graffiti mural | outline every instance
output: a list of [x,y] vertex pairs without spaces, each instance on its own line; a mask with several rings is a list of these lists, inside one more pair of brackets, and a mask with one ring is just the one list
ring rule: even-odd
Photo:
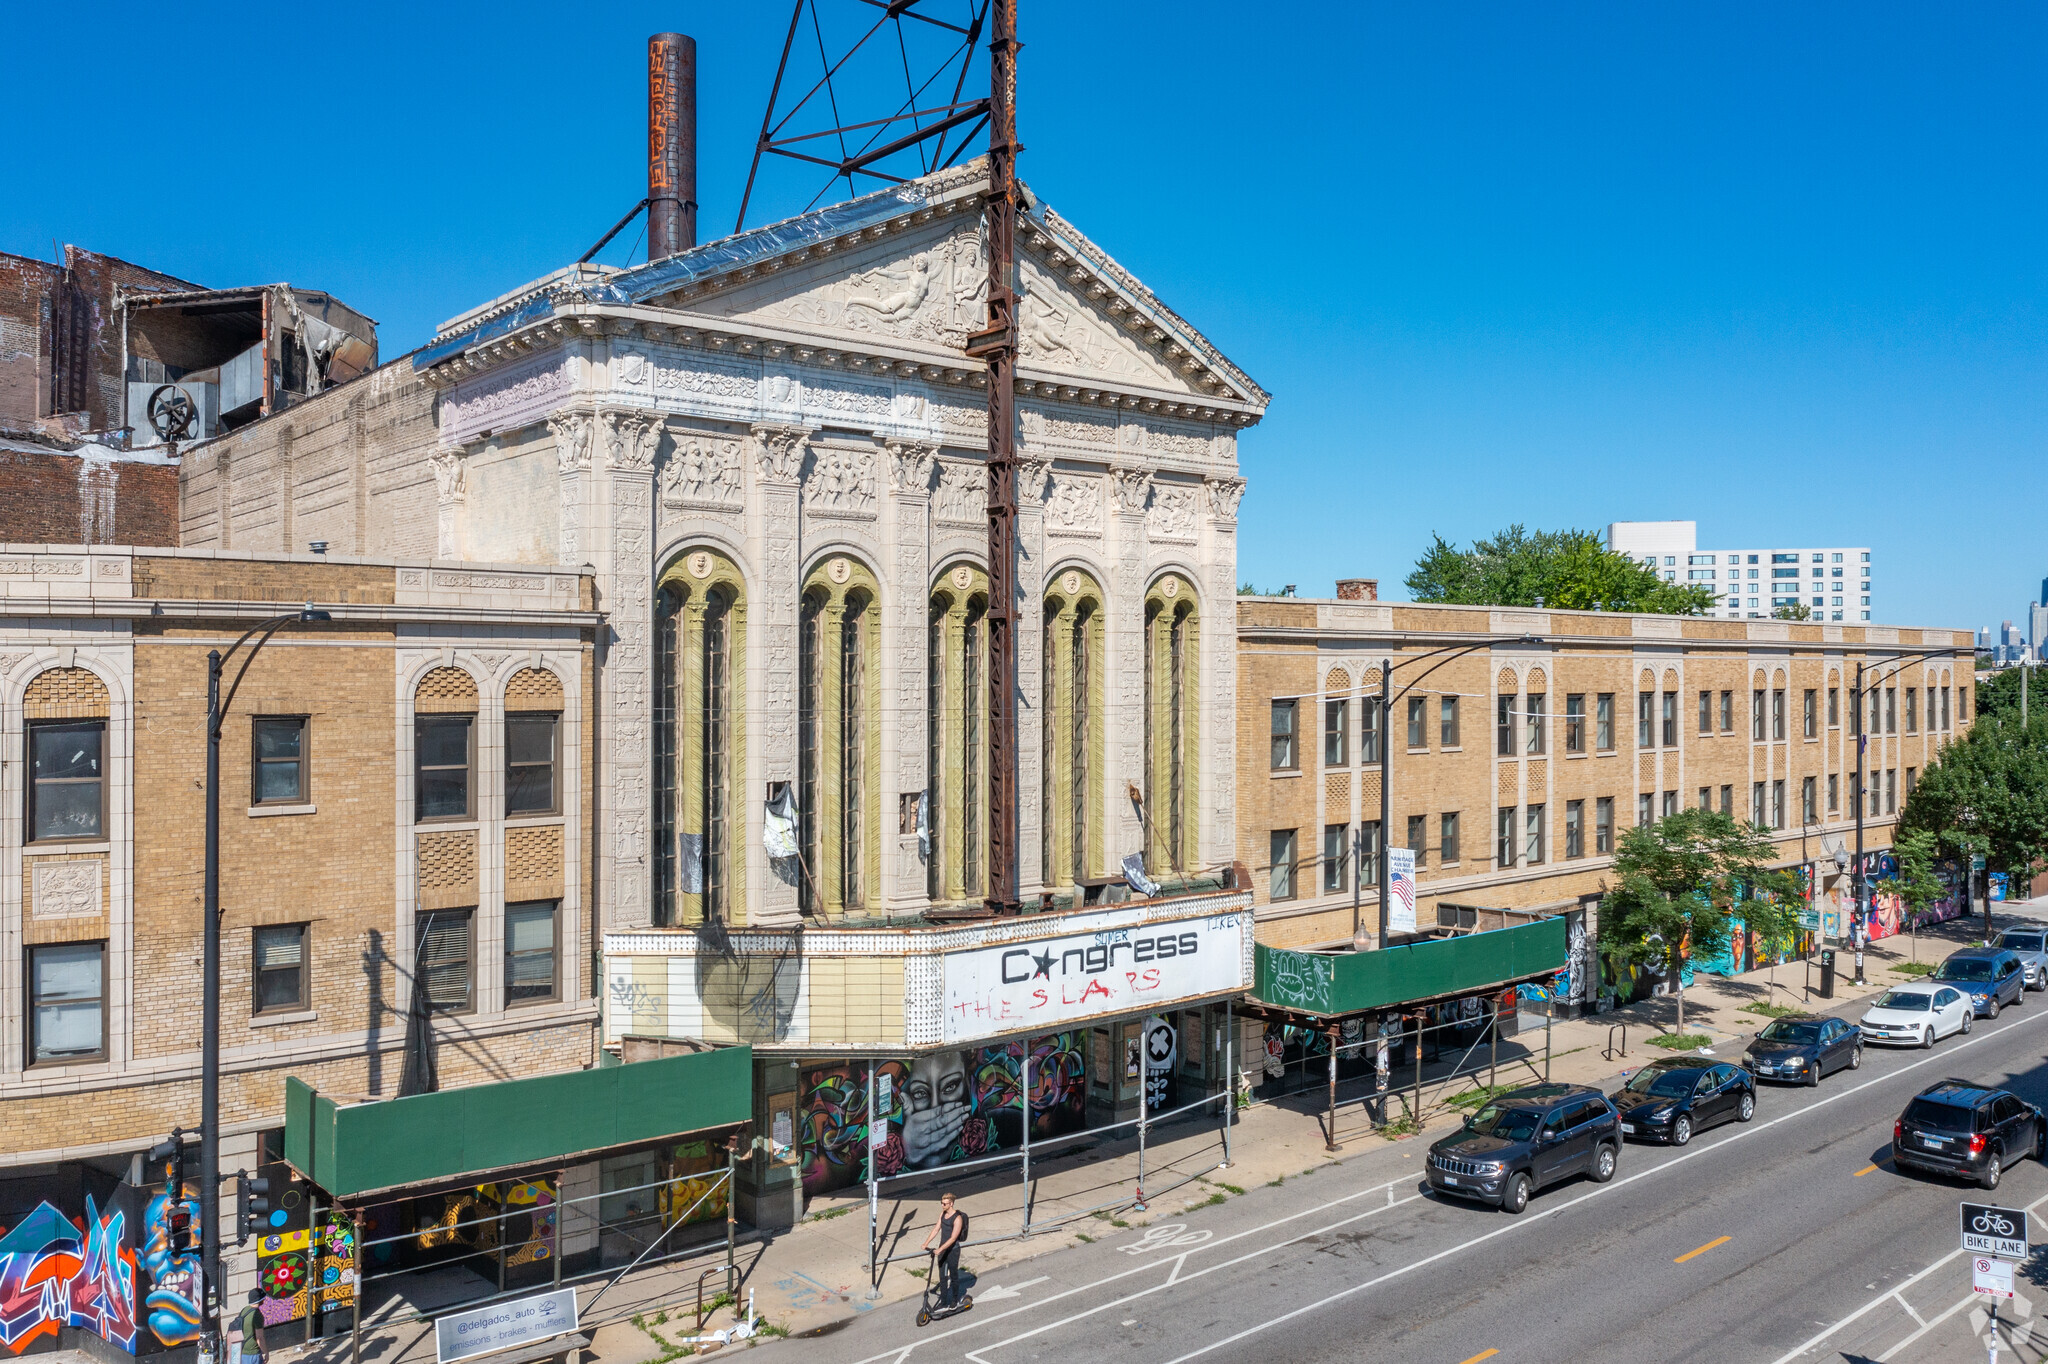
[[88,1193],[83,1226],[74,1223],[45,1201],[0,1239],[0,1344],[18,1356],[39,1338],[56,1338],[64,1326],[86,1330],[132,1354],[136,1347],[135,1252],[127,1242],[127,1213],[111,1207],[103,1214]]
[[[886,1096],[886,1112],[878,1107],[876,1121],[887,1124],[887,1135],[875,1150],[875,1173],[882,1178],[914,1169],[929,1169],[1020,1145],[1022,1135],[1020,1094],[1025,1043],[942,1052],[909,1062],[891,1061],[874,1066],[879,1100]],[[867,1063],[859,1062],[807,1070],[802,1079],[800,1127],[803,1179],[806,1197],[864,1181],[868,1137]],[[1075,1031],[1032,1039],[1029,1108],[1033,1138],[1078,1130],[1085,1122],[1086,1031]]]
[[663,1227],[724,1219],[730,1190],[722,1179],[726,1166],[722,1147],[715,1147],[708,1140],[676,1144],[665,1166],[666,1183],[657,1191]]
[[149,1201],[143,1220],[143,1240],[139,1258],[150,1279],[150,1289],[145,1298],[146,1321],[152,1334],[166,1347],[194,1342],[200,1335],[200,1308],[201,1262],[197,1250],[177,1251],[172,1248],[170,1218],[175,1201],[196,1227],[199,1215],[198,1191],[188,1182],[179,1198],[167,1187],[159,1190]]

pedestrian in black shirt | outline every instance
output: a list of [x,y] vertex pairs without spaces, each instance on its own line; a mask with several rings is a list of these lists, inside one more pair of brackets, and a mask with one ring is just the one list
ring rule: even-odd
[[930,1249],[937,1239],[937,1267],[939,1279],[939,1305],[942,1310],[956,1306],[959,1299],[959,1263],[961,1247],[968,1233],[969,1221],[967,1214],[957,1209],[953,1193],[941,1195],[939,1219],[925,1239],[924,1248]]

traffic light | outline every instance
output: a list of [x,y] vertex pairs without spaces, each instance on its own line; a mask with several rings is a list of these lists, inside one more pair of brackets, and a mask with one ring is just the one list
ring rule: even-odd
[[168,1206],[167,1213],[170,1247],[173,1256],[198,1253],[200,1248],[197,1229],[187,1203],[182,1200],[174,1200]]
[[162,1166],[165,1182],[174,1192],[174,1201],[182,1195],[184,1184],[184,1129],[174,1128],[169,1138],[151,1148],[146,1157],[152,1169]]
[[245,1244],[258,1233],[259,1228],[270,1212],[269,1192],[270,1184],[267,1178],[248,1175],[246,1171],[238,1170],[236,1175],[237,1187],[237,1244]]

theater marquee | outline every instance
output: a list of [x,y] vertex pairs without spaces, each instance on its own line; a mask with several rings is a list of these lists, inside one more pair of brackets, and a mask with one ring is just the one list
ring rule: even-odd
[[1002,1034],[1053,1028],[1087,1020],[1165,1009],[1187,1001],[1241,992],[1251,985],[1246,972],[1251,914],[1231,914],[1143,924],[946,953],[942,960],[942,1036],[946,1043],[962,1043]]

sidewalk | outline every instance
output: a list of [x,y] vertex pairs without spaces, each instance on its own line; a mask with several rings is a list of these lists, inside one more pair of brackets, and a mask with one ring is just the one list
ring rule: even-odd
[[[939,1192],[952,1191],[972,1220],[972,1242],[961,1259],[983,1295],[1000,1285],[1005,1268],[1128,1226],[1141,1226],[1330,1164],[1405,1143],[1416,1151],[1463,1120],[1460,1111],[1437,1111],[1417,1135],[1388,1139],[1370,1131],[1355,1082],[1340,1089],[1337,1156],[1324,1151],[1323,1091],[1317,1089],[1241,1111],[1230,1135],[1231,1165],[1223,1170],[1220,1122],[1213,1108],[1152,1130],[1145,1155],[1147,1212],[1132,1211],[1138,1161],[1134,1135],[1060,1143],[1033,1159],[1032,1235],[1018,1238],[1024,1196],[1015,1163],[885,1189],[876,1218],[882,1256],[914,1256],[932,1222]],[[923,1289],[921,1256],[887,1265],[876,1298],[868,1297],[866,1197],[858,1188],[812,1199],[805,1222],[777,1236],[743,1241],[738,1254],[742,1306],[749,1293],[775,1335],[818,1336],[890,1302],[917,1297]],[[1866,954],[1867,985],[1853,984],[1853,953],[1840,949],[1835,999],[1809,994],[1806,964],[1794,962],[1732,978],[1698,974],[1684,993],[1685,1032],[1707,1034],[1709,1055],[1736,1058],[1769,1016],[1744,1009],[1754,1003],[1853,1013],[1846,1007],[1912,978],[1892,969],[1914,955],[1929,965],[1980,938],[1981,915],[1871,945]],[[607,1364],[659,1364],[685,1352],[676,1342],[690,1334],[699,1271],[718,1264],[706,1297],[722,1285],[723,1243],[688,1260],[648,1269],[613,1287],[598,1307],[593,1355]],[[1677,1010],[1672,998],[1658,997],[1605,1015],[1553,1024],[1551,1079],[1610,1087],[1620,1074],[1670,1052],[1648,1045],[1649,1037],[1670,1030]],[[363,1358],[380,1364],[414,1364],[434,1358],[431,1325],[365,1330]],[[340,1364],[350,1356],[345,1335],[278,1358]],[[2048,917],[2048,896],[2032,903],[1995,906],[1997,925],[2022,916]],[[1612,1027],[1627,1024],[1627,1056],[1604,1059]],[[1530,1064],[1510,1069],[1504,1042],[1501,1083],[1534,1077]],[[1540,1033],[1515,1039],[1542,1065]],[[731,1310],[719,1310],[704,1330],[730,1326]],[[586,1301],[602,1280],[580,1290]]]

